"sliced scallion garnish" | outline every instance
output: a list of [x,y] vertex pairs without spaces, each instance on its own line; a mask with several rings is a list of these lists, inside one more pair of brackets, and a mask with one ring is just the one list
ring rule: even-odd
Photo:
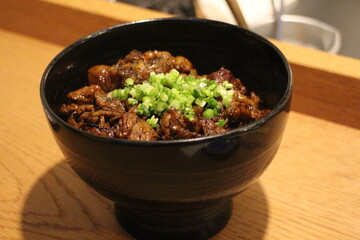
[[[122,100],[126,100],[131,105],[139,104],[135,113],[148,117],[147,121],[152,127],[156,127],[158,119],[156,116],[160,116],[165,111],[174,108],[183,112],[184,116],[193,121],[195,114],[192,106],[197,105],[204,109],[203,115],[205,119],[210,119],[215,116],[219,116],[219,112],[224,106],[227,107],[232,100],[234,93],[233,84],[226,81],[219,85],[216,81],[203,78],[197,78],[191,75],[185,76],[181,75],[177,70],[173,69],[168,74],[161,73],[159,74],[151,73],[149,79],[141,84],[134,84],[134,80],[130,78],[125,80],[125,88],[121,89],[117,89],[108,94],[111,98],[118,98]],[[218,126],[227,123],[224,119],[217,122]]]

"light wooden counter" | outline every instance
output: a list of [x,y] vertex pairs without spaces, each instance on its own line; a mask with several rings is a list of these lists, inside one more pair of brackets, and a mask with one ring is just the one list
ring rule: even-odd
[[[21,239],[28,240],[55,239],[132,239],[118,224],[113,215],[112,203],[100,196],[83,183],[64,162],[62,155],[53,139],[40,103],[39,84],[42,73],[52,58],[68,44],[89,33],[108,26],[128,21],[169,16],[155,11],[143,10],[123,4],[108,3],[98,0],[46,1],[2,0],[0,4],[0,207],[0,240]],[[291,62],[295,81],[293,108],[281,147],[273,162],[258,183],[234,199],[235,203],[233,215],[226,228],[212,239],[259,239],[274,240],[293,239],[354,240],[360,239],[360,83],[360,60],[338,56],[275,42]]]

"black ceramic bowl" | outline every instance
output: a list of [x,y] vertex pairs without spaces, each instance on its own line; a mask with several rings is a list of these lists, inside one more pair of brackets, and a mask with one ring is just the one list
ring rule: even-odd
[[[208,20],[172,18],[137,22],[111,27],[92,34],[79,40],[62,51],[48,66],[41,81],[41,100],[55,138],[67,161],[77,174],[99,193],[115,202],[115,212],[118,219],[126,230],[139,239],[206,239],[221,230],[227,222],[231,214],[231,199],[254,183],[269,165],[278,150],[287,120],[292,89],[292,76],[287,60],[273,44],[256,34],[233,25]],[[87,84],[87,69],[96,64],[113,64],[133,49],[143,51],[156,49],[169,51],[174,55],[181,55],[190,59],[200,74],[210,73],[224,67],[231,70],[251,91],[255,91],[272,111],[260,120],[241,128],[215,136],[183,140],[147,142],[113,139],[92,135],[74,128],[61,119],[57,113],[58,106],[65,101],[65,94]]]

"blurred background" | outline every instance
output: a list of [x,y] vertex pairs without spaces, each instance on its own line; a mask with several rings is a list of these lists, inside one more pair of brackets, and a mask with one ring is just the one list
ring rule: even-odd
[[234,0],[234,1],[222,0],[114,0],[109,1],[119,1],[184,17],[200,17],[222,21],[234,24],[239,24],[229,3],[236,2],[246,23],[246,27],[256,32],[261,35],[294,44],[317,49],[331,53],[338,54],[360,59],[360,0],[255,0]]

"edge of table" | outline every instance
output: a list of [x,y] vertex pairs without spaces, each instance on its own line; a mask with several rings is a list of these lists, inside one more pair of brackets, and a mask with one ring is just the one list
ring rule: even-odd
[[[102,28],[130,21],[172,16],[119,3],[112,3],[99,0],[19,0],[15,1],[0,1],[0,22],[3,57],[0,70],[4,85],[0,87],[3,115],[0,126],[0,169],[2,186],[0,192],[0,239],[131,239],[118,225],[114,217],[111,203],[97,195],[77,177],[66,164],[62,155],[51,136],[50,130],[44,125],[45,119],[38,96],[38,84],[43,69],[57,51],[79,38]],[[360,60],[325,53],[295,46],[272,40],[282,51],[291,63],[295,84],[292,109],[281,147],[275,160],[257,184],[235,198],[233,216],[226,228],[213,239],[237,239],[242,236],[246,239],[355,239],[359,234],[359,214],[360,184],[358,147],[360,142],[359,112],[355,109],[359,102]],[[27,129],[24,134],[17,129]],[[16,102],[8,96],[16,96]],[[22,83],[28,80],[28,86]]]
[[[137,7],[122,3],[116,3],[99,0],[37,0],[33,1],[20,0],[16,1],[0,1],[0,9],[8,9],[0,15],[0,27],[9,30],[65,46],[90,33],[110,26],[132,21],[147,19],[172,17],[172,15]],[[354,111],[352,106],[356,106],[360,101],[360,60],[350,58],[292,45],[273,40],[271,41],[281,50],[290,62],[295,83],[292,109],[296,111],[360,129],[360,111]]]

